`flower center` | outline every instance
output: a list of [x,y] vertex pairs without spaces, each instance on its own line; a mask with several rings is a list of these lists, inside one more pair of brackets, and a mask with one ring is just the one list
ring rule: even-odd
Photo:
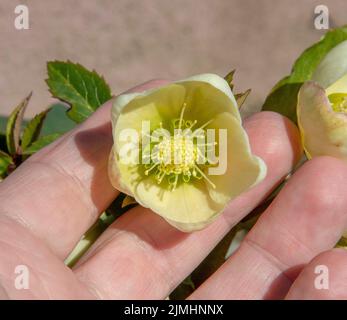
[[180,136],[176,137],[171,137],[169,138],[165,137],[157,146],[157,159],[161,168],[168,174],[174,173],[177,174],[181,174],[186,173],[191,170],[194,166],[196,162],[197,158],[197,152],[196,145],[188,138],[184,136]]
[[193,131],[192,129],[198,121],[184,120],[183,117],[186,105],[184,103],[181,113],[180,118],[173,120],[173,127],[175,134],[169,137],[165,136],[160,142],[154,144],[151,159],[149,164],[145,165],[145,175],[153,174],[159,185],[165,178],[173,191],[179,182],[188,183],[192,178],[199,179],[204,179],[214,187],[215,186],[199,166],[201,165],[205,166],[209,164],[205,155],[206,148],[211,147],[211,145],[205,142],[205,131],[203,128],[207,126],[211,121],[208,122]]
[[347,113],[347,93],[335,93],[329,95],[328,98],[332,106],[333,111],[341,113]]

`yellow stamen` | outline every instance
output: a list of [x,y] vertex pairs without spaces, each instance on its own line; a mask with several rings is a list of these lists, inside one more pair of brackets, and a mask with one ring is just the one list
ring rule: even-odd
[[214,189],[216,188],[215,184],[212,183],[212,182],[203,172],[196,164],[195,167],[195,168],[202,176]]

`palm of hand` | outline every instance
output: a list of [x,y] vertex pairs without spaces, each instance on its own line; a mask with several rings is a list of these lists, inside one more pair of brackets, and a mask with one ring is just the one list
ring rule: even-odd
[[[108,299],[164,299],[194,269],[232,227],[256,206],[283,179],[300,157],[301,152],[297,130],[288,120],[275,113],[259,113],[245,121],[245,127],[249,135],[253,151],[266,161],[269,171],[267,177],[260,185],[233,201],[217,221],[204,230],[189,234],[180,233],[147,209],[137,207],[129,211],[108,228],[88,252],[72,270],[64,265],[64,260],[82,235],[92,224],[118,193],[110,184],[107,175],[107,157],[112,144],[111,127],[109,121],[110,103],[107,103],[83,124],[28,160],[0,185],[0,298],[79,299],[103,298]],[[347,298],[346,276],[347,251],[332,249],[347,225],[347,201],[346,192],[347,166],[339,160],[325,157],[310,161],[298,170],[247,236],[236,253],[210,278],[192,294],[191,299],[199,299],[326,298]],[[15,267],[22,264],[28,268],[30,277],[29,288],[23,291],[15,288]],[[327,266],[329,273],[329,289],[320,290],[314,285],[317,277],[316,266]],[[133,90],[141,90],[158,85],[155,80]]]

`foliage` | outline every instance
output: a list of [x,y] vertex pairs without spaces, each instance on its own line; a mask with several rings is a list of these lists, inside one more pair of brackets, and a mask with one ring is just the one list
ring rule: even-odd
[[109,87],[105,80],[94,71],[90,71],[81,65],[70,62],[55,61],[47,62],[48,78],[46,81],[53,96],[69,104],[70,108],[67,115],[74,121],[78,123],[81,122],[87,118],[101,105],[110,99],[111,99],[111,92]]
[[267,97],[262,108],[264,110],[278,112],[289,118],[296,123],[296,113],[297,97],[299,90],[304,82],[310,80],[319,64],[331,49],[343,41],[347,40],[347,26],[345,26],[340,28],[334,29],[326,33],[324,37],[317,43],[305,50],[299,57],[294,64],[291,73],[276,84]]

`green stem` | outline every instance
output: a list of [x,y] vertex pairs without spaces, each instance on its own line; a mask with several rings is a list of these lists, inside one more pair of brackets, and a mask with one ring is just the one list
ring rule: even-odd
[[131,204],[124,207],[121,207],[123,199],[125,198],[125,194],[121,194],[100,217],[90,228],[84,235],[67,258],[66,257],[65,263],[68,267],[72,268],[87,251],[107,228],[121,215],[135,206],[137,204]]

